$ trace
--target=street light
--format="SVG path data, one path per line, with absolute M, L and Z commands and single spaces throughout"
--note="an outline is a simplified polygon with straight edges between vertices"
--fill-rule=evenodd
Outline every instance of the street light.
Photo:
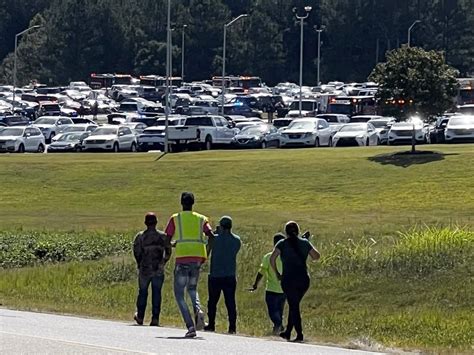
M 164 152 L 167 153 L 169 152 L 169 144 L 168 131 L 169 125 L 170 103 L 170 82 L 171 60 L 171 0 L 167 0 L 167 36 L 166 59 L 166 79 L 165 102 L 165 135 Z
M 181 46 L 182 50 L 181 61 L 181 79 L 184 80 L 184 71 L 185 53 L 185 30 L 187 26 L 188 25 L 183 25 L 182 28 L 182 42 Z
M 412 46 L 411 45 L 411 32 L 415 25 L 419 23 L 421 23 L 421 21 L 419 20 L 417 20 L 409 27 L 408 32 L 408 47 Z
M 318 33 L 318 44 L 317 63 L 317 85 L 320 85 L 320 62 L 321 40 L 321 31 L 322 33 L 324 29 L 322 26 L 320 29 L 316 28 L 316 32 Z
M 40 28 L 42 26 L 38 25 L 34 25 L 19 33 L 15 35 L 14 57 L 14 61 L 13 80 L 13 105 L 15 105 L 15 95 L 16 91 L 17 75 L 17 51 L 18 37 L 34 29 Z
M 222 83 L 221 104 L 221 113 L 224 114 L 225 94 L 225 78 L 224 80 L 225 75 L 226 53 L 226 39 L 227 27 L 231 26 L 234 23 L 242 18 L 248 17 L 248 14 L 241 14 L 228 23 L 224 25 L 223 46 L 223 54 L 222 59 L 223 63 L 222 68 Z
M 298 20 L 300 20 L 300 63 L 299 84 L 300 88 L 299 99 L 299 115 L 301 118 L 302 114 L 302 93 L 303 71 L 303 31 L 304 19 L 308 18 L 310 11 L 311 13 L 312 7 L 310 6 L 305 6 L 304 9 L 306 14 L 304 16 L 300 16 L 298 15 L 296 7 L 293 8 L 293 12 Z

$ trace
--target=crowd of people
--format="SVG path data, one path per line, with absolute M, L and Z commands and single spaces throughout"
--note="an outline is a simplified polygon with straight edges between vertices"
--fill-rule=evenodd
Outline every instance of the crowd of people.
M 181 196 L 182 211 L 171 216 L 164 232 L 157 229 L 158 220 L 155 214 L 150 212 L 145 217 L 146 230 L 138 233 L 134 240 L 133 252 L 139 270 L 138 283 L 139 287 L 134 318 L 137 324 L 143 325 L 150 284 L 152 291 L 152 315 L 150 326 L 158 326 L 161 308 L 161 292 L 164 280 L 164 271 L 166 263 L 170 260 L 173 247 L 175 250 L 174 293 L 177 304 L 187 328 L 185 337 L 190 338 L 196 337 L 196 330 L 215 331 L 217 305 L 222 293 L 228 313 L 228 334 L 235 334 L 237 318 L 236 295 L 237 277 L 236 279 L 237 257 L 242 245 L 240 237 L 232 232 L 232 218 L 226 215 L 221 218 L 214 232 L 207 217 L 192 210 L 195 200 L 192 192 L 183 192 Z M 274 250 L 264 255 L 254 283 L 248 291 L 255 291 L 262 279 L 266 278 L 266 287 L 265 300 L 270 318 L 273 324 L 273 333 L 289 341 L 293 330 L 297 332 L 293 341 L 300 342 L 304 340 L 301 317 L 300 304 L 309 287 L 310 281 L 307 269 L 308 255 L 314 260 L 319 260 L 320 254 L 308 239 L 309 232 L 300 236 L 300 228 L 296 222 L 290 221 L 285 225 L 285 234 L 276 234 L 273 239 Z M 210 268 L 208 283 L 207 324 L 197 289 L 201 267 L 207 260 L 210 256 Z M 286 329 L 283 324 L 284 305 L 287 301 L 289 310 Z M 189 296 L 192 304 L 192 314 L 185 299 L 186 292 Z

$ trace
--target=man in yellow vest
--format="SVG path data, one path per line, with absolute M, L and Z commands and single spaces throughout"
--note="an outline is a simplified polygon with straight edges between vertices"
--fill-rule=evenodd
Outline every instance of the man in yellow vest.
M 194 199 L 194 195 L 190 192 L 183 192 L 181 196 L 181 203 L 183 211 L 172 216 L 169 221 L 165 232 L 171 240 L 175 243 L 176 249 L 176 264 L 174 274 L 174 292 L 177 303 L 188 330 L 185 337 L 196 337 L 196 330 L 204 329 L 204 313 L 201 309 L 197 288 L 200 270 L 201 265 L 207 260 L 207 244 L 214 236 L 207 217 L 193 211 Z M 195 318 L 191 316 L 188 306 L 185 300 L 185 290 L 187 290 L 192 302 Z

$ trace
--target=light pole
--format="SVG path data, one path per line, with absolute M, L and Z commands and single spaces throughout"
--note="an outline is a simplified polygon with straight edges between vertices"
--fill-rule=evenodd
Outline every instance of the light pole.
M 17 86 L 17 51 L 18 37 L 34 29 L 40 28 L 42 26 L 38 25 L 33 25 L 35 26 L 30 27 L 23 31 L 15 35 L 14 57 L 13 81 L 13 104 L 15 107 L 16 84 Z
M 165 102 L 165 133 L 164 152 L 167 153 L 169 152 L 169 146 L 168 131 L 169 125 L 170 103 L 170 88 L 171 54 L 171 0 L 167 0 L 167 36 L 166 59 L 166 79 Z
M 292 9 L 296 17 L 300 22 L 300 61 L 299 84 L 300 90 L 299 95 L 299 117 L 303 116 L 302 115 L 302 93 L 303 71 L 303 33 L 304 19 L 306 19 L 309 15 L 310 11 L 312 10 L 312 6 L 305 6 L 304 9 L 306 14 L 304 16 L 300 16 L 298 15 L 296 7 Z
M 228 23 L 224 25 L 223 45 L 222 66 L 222 82 L 221 103 L 221 113 L 224 114 L 225 96 L 225 78 L 224 80 L 225 75 L 226 55 L 226 38 L 227 28 L 240 19 L 248 16 L 248 14 L 241 14 Z
M 420 20 L 415 20 L 417 21 L 414 21 L 412 25 L 409 27 L 408 32 L 408 46 L 410 49 L 411 43 L 411 32 L 415 25 L 421 22 Z
M 316 31 L 318 34 L 318 44 L 317 63 L 317 85 L 320 85 L 320 61 L 321 55 L 320 57 L 321 45 L 321 32 L 324 30 L 322 26 L 320 29 L 317 29 L 316 27 Z
M 187 26 L 188 25 L 183 25 L 182 28 L 182 41 L 181 46 L 182 50 L 181 61 L 181 80 L 184 80 L 184 72 L 185 54 L 185 30 Z

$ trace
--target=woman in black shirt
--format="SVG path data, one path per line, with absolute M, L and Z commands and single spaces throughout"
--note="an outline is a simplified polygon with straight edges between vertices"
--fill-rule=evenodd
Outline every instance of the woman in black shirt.
M 320 254 L 308 240 L 299 237 L 299 225 L 295 222 L 291 221 L 286 224 L 285 229 L 287 238 L 276 244 L 273 252 L 270 258 L 270 263 L 273 269 L 281 281 L 282 288 L 286 295 L 289 307 L 289 311 L 288 322 L 286 330 L 279 335 L 289 341 L 294 326 L 297 336 L 293 341 L 298 342 L 302 342 L 304 338 L 303 335 L 300 308 L 300 303 L 302 299 L 309 287 L 310 282 L 306 261 L 309 254 L 314 261 L 320 259 Z M 283 271 L 281 275 L 276 268 L 276 260 L 279 255 L 282 261 Z

